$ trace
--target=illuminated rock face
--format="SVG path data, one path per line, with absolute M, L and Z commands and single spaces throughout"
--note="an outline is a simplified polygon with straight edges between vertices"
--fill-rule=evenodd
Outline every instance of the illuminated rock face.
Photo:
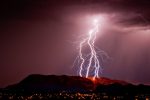
M 93 80 L 89 78 L 85 78 L 77 76 L 68 76 L 64 75 L 60 76 L 52 75 L 38 75 L 34 74 L 36 75 L 30 75 L 17 84 L 16 85 L 12 85 L 7 87 L 9 89 L 16 89 L 31 90 L 35 90 L 52 91 L 66 91 L 77 92 L 92 91 L 99 85 L 108 85 L 116 83 L 123 85 L 126 85 L 129 84 L 123 81 L 113 80 L 106 78 L 102 77 L 104 78 L 97 78 L 94 80 Z

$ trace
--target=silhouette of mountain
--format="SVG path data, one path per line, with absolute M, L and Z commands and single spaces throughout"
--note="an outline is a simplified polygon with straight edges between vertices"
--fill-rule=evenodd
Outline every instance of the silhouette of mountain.
M 101 77 L 103 78 L 97 78 L 94 80 L 93 80 L 90 78 L 85 78 L 77 76 L 68 76 L 64 75 L 60 76 L 52 75 L 44 75 L 32 74 L 34 75 L 30 75 L 21 81 L 17 84 L 8 86 L 9 87 L 5 87 L 8 89 L 23 90 L 29 91 L 32 90 L 36 91 L 38 90 L 42 91 L 40 90 L 47 91 L 64 91 L 62 90 L 69 91 L 93 91 L 95 88 L 96 87 L 101 84 L 102 85 L 107 85 L 117 83 L 123 85 L 129 84 L 127 82 L 116 80 L 112 80 L 107 78 Z
M 91 78 L 85 78 L 77 76 L 69 76 L 63 75 L 59 76 L 55 75 L 43 75 L 33 74 L 35 75 L 30 75 L 18 83 L 7 87 L 2 89 L 0 89 L 0 100 L 17 100 L 19 99 L 24 100 L 28 99 L 29 100 L 60 100 L 69 99 L 67 100 L 73 99 L 77 100 L 78 99 L 85 99 L 89 100 L 93 99 L 98 100 L 96 99 L 109 100 L 136 100 L 134 99 L 141 100 L 147 100 L 150 96 L 150 86 L 142 85 L 134 85 L 124 81 L 118 80 L 113 80 L 105 77 L 97 78 L 94 80 Z
M 60 76 L 52 75 L 42 75 L 32 74 L 34 75 L 30 75 L 21 81 L 17 84 L 6 87 L 6 89 L 11 90 L 19 91 L 24 92 L 34 92 L 32 91 L 41 92 L 60 92 L 64 91 L 69 92 L 94 92 L 103 93 L 107 93 L 112 95 L 113 94 L 121 94 L 132 93 L 130 94 L 139 93 L 150 93 L 150 86 L 141 85 L 135 86 L 137 85 L 133 85 L 124 81 L 118 80 L 114 80 L 107 78 L 103 77 L 99 78 L 97 78 L 94 80 L 91 78 L 85 78 L 77 76 L 68 76 L 64 75 Z
M 8 86 L 8 87 L 5 88 L 15 90 L 32 91 L 50 91 L 54 92 L 57 91 L 55 92 L 62 91 L 90 91 L 92 90 L 94 86 L 92 85 L 94 85 L 92 81 L 88 79 L 77 76 L 68 76 L 64 75 L 60 76 L 52 75 L 42 75 L 32 74 L 34 75 L 30 75 L 21 81 L 17 84 Z

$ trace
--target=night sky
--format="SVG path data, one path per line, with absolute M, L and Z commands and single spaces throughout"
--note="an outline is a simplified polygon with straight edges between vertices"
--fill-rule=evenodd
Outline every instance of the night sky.
M 144 84 L 150 84 L 150 7 L 150 0 L 4 0 L 0 2 L 0 49 L 0 87 L 4 87 L 11 84 L 18 82 L 30 74 L 42 74 L 47 75 L 51 74 L 60 75 L 64 74 L 67 75 L 77 75 L 77 70 L 79 66 L 72 66 L 75 58 L 78 54 L 78 49 L 80 38 L 83 35 L 87 33 L 90 27 L 90 19 L 97 17 L 102 16 L 106 19 L 100 23 L 100 30 L 97 37 L 95 45 L 103 50 L 109 54 L 110 58 L 103 62 L 103 73 L 100 75 L 109 78 L 123 80 L 137 84 L 141 83 Z

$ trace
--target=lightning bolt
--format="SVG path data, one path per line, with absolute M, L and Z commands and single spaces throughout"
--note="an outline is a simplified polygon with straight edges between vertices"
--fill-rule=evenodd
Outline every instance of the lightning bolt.
M 93 79 L 98 78 L 99 78 L 99 72 L 102 72 L 101 64 L 100 63 L 99 58 L 100 56 L 103 61 L 103 59 L 102 55 L 99 55 L 99 53 L 103 53 L 105 56 L 105 52 L 99 49 L 98 53 L 95 46 L 96 37 L 97 39 L 97 34 L 99 31 L 99 27 L 98 20 L 94 20 L 92 29 L 89 31 L 87 37 L 83 39 L 80 43 L 79 50 L 79 64 L 80 62 L 79 66 L 80 64 L 79 69 L 79 75 L 82 77 L 87 77 L 85 78 L 91 77 L 91 74 L 89 73 L 95 73 L 93 74 L 92 75 Z M 83 51 L 83 47 L 85 44 L 86 46 L 87 44 L 89 51 L 90 49 L 89 54 L 82 53 L 85 51 Z

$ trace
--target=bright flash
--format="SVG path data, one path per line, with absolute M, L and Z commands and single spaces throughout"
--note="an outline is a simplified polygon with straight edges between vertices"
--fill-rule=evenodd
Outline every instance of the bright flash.
M 98 19 L 94 19 L 93 22 L 94 25 L 98 24 Z
M 80 42 L 79 49 L 78 64 L 79 62 L 79 75 L 82 77 L 87 77 L 85 78 L 92 77 L 94 81 L 94 79 L 99 77 L 99 72 L 102 72 L 102 68 L 101 63 L 99 59 L 100 59 L 104 60 L 103 59 L 102 53 L 103 55 L 107 54 L 103 51 L 95 47 L 95 43 L 97 36 L 98 31 L 99 33 L 99 21 L 100 23 L 99 19 L 94 19 L 92 23 L 93 23 L 92 26 L 92 27 L 89 31 L 87 35 L 87 37 L 86 37 Z M 84 52 L 83 47 L 85 46 L 89 47 L 86 49 L 90 49 L 89 50 L 88 54 L 87 52 Z

